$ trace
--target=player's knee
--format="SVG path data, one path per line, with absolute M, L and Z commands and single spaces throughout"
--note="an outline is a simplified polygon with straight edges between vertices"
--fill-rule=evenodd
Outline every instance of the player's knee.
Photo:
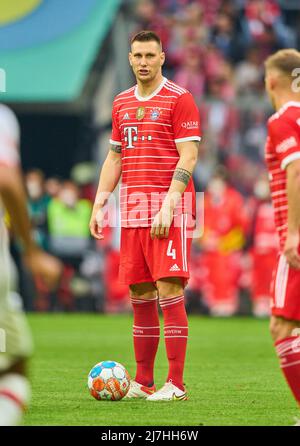
M 278 340 L 278 336 L 280 332 L 280 322 L 277 318 L 273 317 L 272 317 L 270 321 L 269 330 L 273 341 L 275 342 Z
M 270 333 L 272 338 L 274 342 L 276 342 L 285 338 L 292 335 L 293 331 L 296 327 L 296 323 L 280 318 L 273 316 L 270 321 Z
M 157 290 L 153 284 L 143 283 L 141 284 L 133 284 L 129 286 L 129 292 L 130 298 L 141 299 L 153 299 L 157 297 Z
M 157 286 L 159 297 L 160 300 L 165 298 L 169 298 L 177 296 L 183 295 L 183 291 L 182 280 L 179 278 L 173 278 L 169 279 L 162 279 L 158 281 L 157 282 Z

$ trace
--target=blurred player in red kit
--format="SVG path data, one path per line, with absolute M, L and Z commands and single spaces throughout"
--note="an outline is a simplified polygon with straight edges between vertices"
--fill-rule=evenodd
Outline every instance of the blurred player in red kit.
M 203 284 L 204 297 L 212 315 L 217 316 L 225 317 L 233 315 L 236 311 L 238 306 L 238 282 L 240 271 L 240 260 L 241 252 L 245 239 L 246 224 L 247 220 L 244 210 L 243 198 L 240 193 L 230 186 L 228 179 L 228 172 L 223 166 L 219 166 L 216 170 L 209 183 L 205 195 L 204 216 L 204 232 L 203 236 L 200 240 L 200 244 L 203 248 L 202 259 L 202 265 L 206 272 L 206 278 Z
M 276 264 L 279 246 L 279 240 L 274 221 L 274 212 L 270 197 L 270 192 L 267 175 L 262 175 L 256 182 L 254 186 L 255 204 L 252 219 L 252 230 L 250 235 L 251 241 L 252 275 L 251 286 L 252 284 L 252 307 L 253 315 L 257 317 L 270 317 L 270 303 L 271 299 L 270 290 L 270 285 L 272 278 L 272 274 Z
M 184 301 L 184 287 L 189 276 L 188 266 L 191 238 L 187 236 L 188 228 L 195 215 L 195 191 L 191 176 L 197 160 L 200 137 L 199 113 L 192 94 L 162 76 L 162 69 L 165 59 L 159 36 L 150 31 L 142 31 L 132 38 L 129 60 L 138 84 L 117 95 L 113 103 L 111 147 L 102 168 L 90 226 L 92 235 L 99 239 L 103 238 L 102 229 L 104 218 L 103 208 L 110 193 L 115 189 L 122 174 L 120 193 L 121 221 L 121 238 L 119 280 L 128 285 L 134 314 L 133 337 L 137 371 L 126 398 L 146 398 L 151 401 L 183 400 L 187 398 L 183 382 L 183 373 L 188 333 L 188 324 Z M 159 391 L 155 391 L 153 369 L 160 336 L 158 309 L 157 302 L 158 298 L 163 313 L 165 342 L 169 366 L 169 370 L 165 385 Z
M 275 223 L 280 239 L 280 254 L 272 287 L 273 302 L 270 328 L 276 351 L 280 360 L 280 365 L 289 386 L 296 400 L 300 405 L 300 339 L 299 335 L 300 319 L 300 221 L 300 86 L 299 78 L 300 58 L 300 52 L 293 49 L 285 49 L 277 52 L 268 58 L 265 63 L 266 72 L 265 77 L 266 90 L 276 111 L 270 118 L 268 122 L 268 136 L 266 144 L 266 161 L 269 172 L 271 194 L 275 213 Z

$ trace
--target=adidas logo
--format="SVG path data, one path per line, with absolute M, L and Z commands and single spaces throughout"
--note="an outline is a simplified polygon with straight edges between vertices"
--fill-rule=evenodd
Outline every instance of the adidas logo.
M 175 264 L 168 270 L 171 271 L 180 271 L 180 269 L 177 264 Z
M 126 113 L 123 118 L 123 120 L 127 120 L 130 119 L 129 115 L 130 114 Z

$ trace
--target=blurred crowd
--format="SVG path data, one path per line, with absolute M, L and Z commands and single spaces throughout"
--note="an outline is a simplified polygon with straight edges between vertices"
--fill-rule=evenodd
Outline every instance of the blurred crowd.
M 250 93 L 259 96 L 263 93 L 263 61 L 271 53 L 281 48 L 288 47 L 296 47 L 299 42 L 300 35 L 299 26 L 299 5 L 295 15 L 290 9 L 284 10 L 276 0 L 212 0 L 208 2 L 204 0 L 162 0 L 158 2 L 151 0 L 132 1 L 132 13 L 136 21 L 134 30 L 151 29 L 157 32 L 161 37 L 166 57 L 165 73 L 176 82 L 191 91 L 200 106 L 204 96 L 230 101 L 238 97 L 242 97 Z M 282 5 L 288 5 L 289 1 L 284 1 Z
M 187 303 L 190 311 L 202 312 L 215 316 L 225 317 L 237 314 L 252 314 L 257 317 L 267 317 L 270 313 L 270 307 L 271 293 L 270 286 L 279 248 L 279 239 L 275 228 L 273 208 L 270 199 L 270 193 L 268 179 L 266 173 L 259 174 L 255 182 L 253 195 L 243 196 L 233 185 L 230 179 L 229 171 L 225 167 L 220 165 L 215 170 L 209 182 L 204 196 L 203 207 L 203 229 L 195 239 L 192 248 L 191 276 L 187 290 Z
M 231 182 L 229 172 L 224 166 L 219 165 L 215 169 L 206 189 L 204 201 L 198 203 L 200 219 L 204 215 L 204 231 L 195 234 L 192 251 L 191 276 L 186 294 L 188 310 L 192 312 L 210 314 L 214 316 L 229 316 L 235 314 L 253 314 L 258 317 L 266 317 L 269 313 L 270 292 L 269 287 L 278 249 L 278 240 L 276 234 L 267 178 L 264 173 L 256 179 L 254 194 L 247 197 L 242 195 Z M 27 310 L 46 311 L 74 311 L 125 312 L 130 310 L 127 287 L 118 282 L 119 251 L 119 227 L 104 229 L 105 238 L 99 242 L 90 237 L 89 226 L 94 189 L 92 183 L 83 185 L 73 180 L 62 180 L 58 178 L 45 178 L 40 170 L 34 169 L 27 172 L 25 179 L 28 198 L 28 207 L 36 242 L 44 249 L 62 261 L 64 266 L 59 285 L 55 290 L 48 290 L 43 283 L 34 282 L 22 274 L 22 292 Z
M 99 243 L 90 237 L 89 224 L 95 192 L 93 182 L 84 183 L 71 179 L 65 180 L 53 177 L 45 178 L 43 172 L 38 169 L 32 169 L 26 173 L 25 182 L 28 198 L 28 208 L 35 240 L 39 246 L 63 262 L 63 269 L 60 281 L 55 290 L 49 290 L 42 281 L 34 283 L 18 260 L 21 293 L 27 310 L 46 311 L 86 311 L 113 312 L 127 311 L 129 307 L 127 287 L 118 283 L 118 267 L 119 257 L 117 233 L 113 233 L 112 229 L 108 228 L 104 230 L 105 240 Z M 12 251 L 17 257 L 17 251 L 12 245 Z
M 267 55 L 283 47 L 300 47 L 300 5 L 295 8 L 295 2 L 270 0 L 159 0 L 128 0 L 129 10 L 128 16 L 133 33 L 143 29 L 152 29 L 161 36 L 166 56 L 164 74 L 192 93 L 200 109 L 203 134 L 198 163 L 194 173 L 196 191 L 205 191 L 204 210 L 204 233 L 195 238 L 192 249 L 191 279 L 186 293 L 188 311 L 226 317 L 235 314 L 253 314 L 258 317 L 269 316 L 270 282 L 278 248 L 278 241 L 274 226 L 263 153 L 266 136 L 266 121 L 272 111 L 264 92 L 264 60 Z M 49 292 L 42 283 L 35 283 L 37 298 L 32 303 L 29 280 L 23 278 L 23 293 L 27 297 L 27 308 L 39 311 L 100 311 L 113 312 L 130 311 L 127 288 L 118 283 L 119 242 L 119 228 L 106 229 L 105 240 L 100 242 L 90 239 L 89 222 L 94 194 L 95 177 L 88 184 L 56 178 L 45 179 L 43 173 L 33 169 L 26 176 L 29 209 L 37 242 L 48 251 L 63 261 L 64 270 L 57 290 Z
M 195 180 L 199 190 L 204 190 L 216 164 L 222 163 L 234 174 L 232 179 L 236 188 L 243 194 L 251 194 L 257 173 L 264 170 L 263 152 L 266 135 L 266 120 L 272 111 L 264 91 L 264 61 L 267 56 L 278 49 L 286 47 L 300 47 L 300 6 L 299 2 L 267 0 L 162 0 L 158 2 L 151 0 L 131 0 L 131 13 L 134 17 L 132 34 L 142 29 L 153 29 L 161 36 L 166 57 L 164 71 L 165 75 L 190 91 L 198 103 L 202 121 L 203 139 L 199 155 L 199 161 L 195 174 Z
M 152 29 L 160 35 L 166 55 L 165 75 L 192 93 L 199 107 L 203 134 L 198 163 L 194 173 L 196 190 L 205 192 L 205 208 L 204 235 L 193 244 L 191 276 L 188 291 L 190 310 L 203 311 L 213 315 L 226 316 L 239 312 L 252 313 L 257 317 L 269 315 L 270 287 L 272 272 L 278 249 L 278 240 L 275 231 L 264 162 L 264 147 L 266 139 L 266 121 L 273 111 L 264 91 L 264 61 L 267 56 L 281 48 L 300 48 L 300 3 L 289 0 L 181 0 L 162 0 L 158 2 L 151 0 L 132 0 L 131 9 L 134 19 L 132 34 L 142 29 Z

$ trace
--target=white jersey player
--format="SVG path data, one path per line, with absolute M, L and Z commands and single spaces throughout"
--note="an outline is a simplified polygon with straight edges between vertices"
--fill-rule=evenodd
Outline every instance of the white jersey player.
M 25 262 L 35 276 L 40 276 L 50 287 L 57 280 L 61 265 L 57 260 L 38 249 L 31 237 L 30 224 L 27 213 L 26 197 L 23 185 L 22 175 L 19 166 L 19 148 L 20 132 L 18 122 L 14 114 L 7 106 L 0 104 L 0 426 L 15 425 L 19 423 L 22 418 L 23 411 L 29 402 L 30 394 L 30 386 L 26 374 L 26 359 L 32 354 L 32 340 L 20 302 L 16 299 L 16 295 L 10 291 L 11 264 L 8 241 L 8 234 L 4 220 L 4 208 L 8 212 L 13 231 L 20 240 L 23 246 Z

